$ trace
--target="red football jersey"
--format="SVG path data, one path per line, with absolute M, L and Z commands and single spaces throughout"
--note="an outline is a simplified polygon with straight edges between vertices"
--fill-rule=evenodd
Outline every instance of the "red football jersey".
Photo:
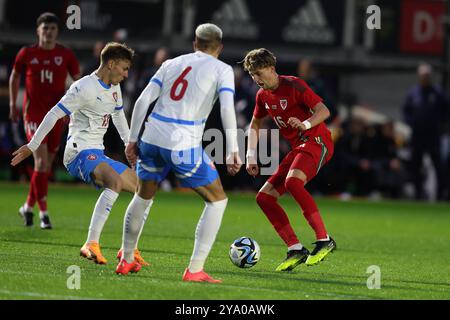
M 295 129 L 288 125 L 288 118 L 295 117 L 302 121 L 309 119 L 313 113 L 312 108 L 318 103 L 322 101 L 321 97 L 314 93 L 310 87 L 301 79 L 291 76 L 279 76 L 279 85 L 277 89 L 273 91 L 261 89 L 257 92 L 255 109 L 253 114 L 255 118 L 262 118 L 268 115 L 271 116 L 279 128 L 283 137 L 288 140 L 293 148 L 300 144 L 300 137 L 320 136 L 325 138 L 330 136 L 330 132 L 324 123 L 315 126 L 310 129 L 300 133 L 298 129 Z
M 57 44 L 53 50 L 46 50 L 36 45 L 22 48 L 17 55 L 14 64 L 14 70 L 19 73 L 25 72 L 25 88 L 26 90 L 23 103 L 23 109 L 24 117 L 36 121 L 42 120 L 45 115 L 52 107 L 56 105 L 65 92 L 65 84 L 68 72 L 72 77 L 80 73 L 79 64 L 73 52 L 69 49 L 61 45 Z

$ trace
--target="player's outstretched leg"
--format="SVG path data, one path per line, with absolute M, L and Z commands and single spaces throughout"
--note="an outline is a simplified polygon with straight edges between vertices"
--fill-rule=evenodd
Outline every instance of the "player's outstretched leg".
M 107 188 L 106 187 L 99 197 L 95 206 L 93 214 L 91 220 L 87 240 L 86 242 L 80 250 L 80 254 L 81 256 L 93 261 L 98 264 L 106 264 L 107 262 L 106 258 L 102 255 L 99 244 L 99 239 L 104 225 L 107 220 L 112 207 L 118 197 L 119 193 Z
M 103 191 L 100 195 L 95 205 L 89 228 L 88 235 L 86 242 L 83 246 L 80 251 L 81 256 L 93 261 L 98 264 L 106 264 L 107 261 L 100 251 L 99 240 L 104 226 L 108 218 L 112 208 L 117 199 L 122 188 L 122 181 L 117 171 L 106 162 L 100 162 L 90 174 L 96 185 L 105 187 Z
M 315 247 L 309 256 L 305 263 L 307 266 L 311 266 L 316 264 L 323 260 L 329 253 L 333 252 L 337 248 L 336 243 L 333 238 L 329 237 L 329 239 L 327 240 L 316 241 L 314 244 L 316 245 Z
M 193 189 L 205 200 L 205 206 L 196 228 L 194 246 L 189 265 L 184 272 L 182 279 L 183 281 L 221 283 L 221 279 L 215 279 L 209 275 L 203 270 L 205 262 L 214 243 L 221 224 L 222 219 L 228 200 L 222 186 L 219 177 L 213 182 L 205 186 L 201 186 Z
M 127 209 L 124 219 L 123 241 L 128 243 L 129 245 L 127 249 L 129 255 L 128 259 L 132 259 L 134 254 L 134 260 L 142 266 L 149 266 L 151 263 L 146 262 L 138 249 L 138 242 L 153 202 L 152 199 L 158 187 L 158 183 L 153 181 L 140 181 L 138 182 L 136 174 L 134 171 L 127 169 L 120 175 L 123 182 L 123 190 L 135 194 Z M 122 245 L 118 252 L 116 258 L 120 261 L 124 255 L 124 242 Z M 134 251 L 132 246 L 134 242 Z
M 183 281 L 205 282 L 216 283 L 223 282 L 220 280 L 214 279 L 206 273 L 204 272 L 203 267 L 207 257 L 208 256 L 214 242 L 221 223 L 222 218 L 227 204 L 228 199 L 223 199 L 223 200 L 211 202 L 205 202 L 205 207 L 197 225 L 195 236 L 195 240 L 194 247 L 189 266 L 185 271 L 182 278 Z
M 258 193 L 256 197 L 256 201 L 279 235 L 281 237 L 288 247 L 288 251 L 286 257 L 282 262 L 274 271 L 290 271 L 302 263 L 305 262 L 309 252 L 306 248 L 304 248 L 298 239 L 291 225 L 287 214 L 279 204 L 278 201 L 279 194 L 270 182 L 266 182 L 262 189 Z
M 130 261 L 135 260 L 139 261 L 140 260 L 146 262 L 141 258 L 136 260 L 136 247 L 143 225 L 145 212 L 149 211 L 152 205 L 153 201 L 152 199 L 145 199 L 141 197 L 136 193 L 128 206 L 124 217 L 123 234 L 122 249 L 123 247 L 121 259 L 122 260 Z
M 326 255 L 333 251 L 336 247 L 336 244 L 333 239 L 329 237 L 316 204 L 309 192 L 304 187 L 304 181 L 300 178 L 293 176 L 288 177 L 285 184 L 286 188 L 291 194 L 303 210 L 304 215 L 309 224 L 315 232 L 317 241 L 315 243 L 316 246 L 309 256 L 305 263 L 306 265 L 310 266 L 318 263 L 324 259 Z M 300 176 L 306 177 L 301 171 Z
M 153 202 L 153 200 L 151 200 L 144 211 L 144 214 L 142 218 L 141 223 L 140 230 L 137 235 L 135 247 L 134 252 L 134 259 L 142 266 L 148 266 L 150 265 L 142 256 L 140 252 L 137 247 L 140 236 L 142 234 L 143 228 L 144 226 Z M 122 258 L 123 254 L 123 247 L 121 247 L 117 254 L 117 258 L 119 262 Z M 130 220 L 130 219 L 125 218 L 124 224 L 132 222 Z M 124 232 L 128 232 L 126 231 L 130 229 L 125 229 Z M 127 237 L 129 236 L 128 234 Z

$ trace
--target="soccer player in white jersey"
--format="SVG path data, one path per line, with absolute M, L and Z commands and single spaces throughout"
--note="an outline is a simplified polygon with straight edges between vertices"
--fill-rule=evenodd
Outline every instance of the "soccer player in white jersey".
M 116 269 L 116 273 L 121 274 L 139 271 L 140 265 L 133 257 L 133 250 L 139 237 L 144 221 L 144 212 L 150 208 L 159 183 L 172 169 L 182 186 L 192 188 L 205 200 L 205 206 L 196 229 L 194 247 L 190 262 L 183 275 L 183 281 L 213 282 L 222 282 L 213 278 L 203 271 L 204 264 L 218 233 L 225 208 L 228 200 L 215 167 L 202 148 L 202 136 L 206 120 L 217 97 L 220 99 L 222 123 L 226 133 L 227 151 L 227 169 L 229 174 L 234 175 L 238 172 L 242 164 L 238 154 L 234 100 L 234 75 L 231 67 L 217 59 L 223 47 L 221 29 L 214 24 L 204 24 L 197 27 L 195 34 L 194 52 L 165 61 L 153 77 L 136 102 L 132 116 L 129 143 L 126 148 L 126 154 L 131 166 L 136 165 L 138 180 L 137 190 L 126 211 L 122 246 L 124 254 Z M 156 104 L 145 125 L 145 129 L 138 146 L 138 136 L 149 105 L 158 98 Z
M 98 69 L 91 74 L 73 83 L 61 100 L 49 111 L 30 142 L 14 152 L 11 164 L 15 166 L 35 151 L 58 120 L 66 115 L 70 115 L 69 131 L 64 156 L 64 164 L 71 175 L 78 178 L 103 190 L 95 206 L 89 229 L 87 241 L 80 250 L 80 255 L 99 264 L 104 264 L 108 261 L 102 255 L 99 244 L 100 234 L 120 191 L 135 192 L 137 180 L 135 173 L 123 163 L 113 160 L 104 155 L 103 138 L 108 126 L 111 117 L 124 143 L 128 143 L 129 129 L 123 109 L 123 102 L 119 83 L 127 77 L 134 51 L 125 45 L 113 42 L 106 45 L 101 54 L 101 63 Z M 135 247 L 136 259 L 147 265 Z M 120 250 L 117 256 L 121 256 Z

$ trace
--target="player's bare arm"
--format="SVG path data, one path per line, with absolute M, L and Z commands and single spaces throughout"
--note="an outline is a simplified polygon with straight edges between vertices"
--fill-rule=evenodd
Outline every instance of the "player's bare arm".
M 252 117 L 249 129 L 248 142 L 247 148 L 246 163 L 246 169 L 249 174 L 254 177 L 259 174 L 259 168 L 257 164 L 257 158 L 256 153 L 259 135 L 259 131 L 262 125 L 264 118 L 259 119 L 259 118 Z
M 18 121 L 20 117 L 20 111 L 19 113 L 16 107 L 16 105 L 17 97 L 20 85 L 20 74 L 13 69 L 9 79 L 9 92 L 10 100 L 9 104 L 10 108 L 9 119 L 14 122 Z
M 302 121 L 295 117 L 290 117 L 288 120 L 288 124 L 292 126 L 294 128 L 299 130 L 300 131 L 304 131 L 309 129 L 323 122 L 330 116 L 330 112 L 328 108 L 321 102 L 317 104 L 316 104 L 313 109 L 314 112 L 312 116 L 308 119 L 302 122 Z

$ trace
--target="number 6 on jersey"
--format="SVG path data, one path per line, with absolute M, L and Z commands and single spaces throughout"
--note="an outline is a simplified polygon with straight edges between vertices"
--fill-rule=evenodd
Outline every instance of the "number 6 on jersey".
M 171 88 L 170 92 L 170 96 L 172 100 L 177 101 L 181 100 L 183 97 L 186 91 L 188 84 L 188 82 L 185 78 L 188 73 L 192 70 L 192 66 L 188 66 L 175 81 Z M 180 89 L 178 94 L 176 93 L 178 88 L 181 84 L 181 89 Z

